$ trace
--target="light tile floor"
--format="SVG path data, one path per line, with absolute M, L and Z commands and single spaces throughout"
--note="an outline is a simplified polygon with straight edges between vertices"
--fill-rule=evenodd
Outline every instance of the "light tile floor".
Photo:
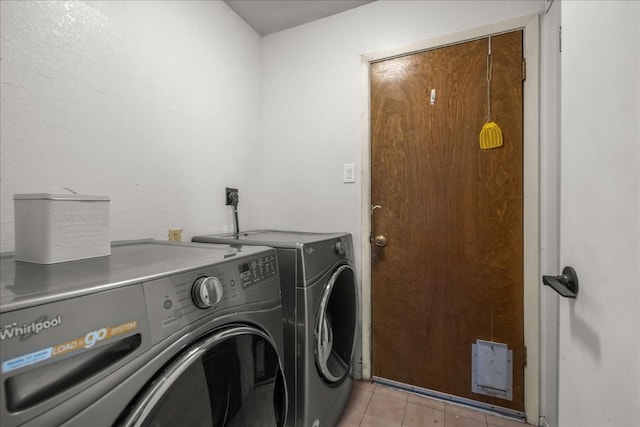
M 496 415 L 458 405 L 405 392 L 364 381 L 355 381 L 350 400 L 339 422 L 338 427 L 445 427 L 527 427 L 526 424 Z

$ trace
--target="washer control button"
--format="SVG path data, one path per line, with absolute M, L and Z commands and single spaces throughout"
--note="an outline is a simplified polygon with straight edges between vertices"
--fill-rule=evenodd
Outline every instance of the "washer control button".
M 166 298 L 163 302 L 163 307 L 165 310 L 169 310 L 171 309 L 173 305 L 173 301 L 170 298 Z
M 337 254 L 340 255 L 344 255 L 345 253 L 345 251 L 343 243 L 341 241 L 337 241 L 334 245 L 334 249 Z
M 219 302 L 222 298 L 223 294 L 222 285 L 220 281 L 217 277 L 209 276 L 198 278 L 193 284 L 191 292 L 192 299 L 196 306 L 203 309 L 211 307 Z

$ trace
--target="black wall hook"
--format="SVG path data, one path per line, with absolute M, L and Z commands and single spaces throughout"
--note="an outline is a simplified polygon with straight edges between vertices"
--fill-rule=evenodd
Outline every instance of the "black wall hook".
M 554 276 L 543 276 L 543 284 L 549 286 L 552 288 L 563 297 L 572 298 L 576 299 L 578 292 L 578 277 L 576 272 L 571 266 L 567 266 L 562 270 L 562 275 Z

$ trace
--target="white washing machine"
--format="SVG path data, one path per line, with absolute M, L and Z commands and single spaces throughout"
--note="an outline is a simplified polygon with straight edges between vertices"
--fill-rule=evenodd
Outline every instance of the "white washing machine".
M 234 248 L 227 245 L 175 244 L 146 240 L 114 244 L 110 256 L 49 265 L 18 262 L 9 254 L 1 257 L 0 330 L 1 346 L 0 423 L 3 427 L 24 426 L 242 426 L 283 426 L 287 410 L 287 393 L 282 371 L 282 315 L 276 254 L 273 249 L 261 247 Z
M 278 255 L 285 322 L 284 340 L 285 350 L 285 378 L 292 397 L 288 418 L 290 426 L 311 427 L 333 426 L 337 423 L 349 399 L 352 386 L 350 374 L 357 337 L 358 305 L 358 294 L 353 261 L 353 248 L 351 235 L 347 233 L 312 233 L 289 231 L 260 230 L 243 232 L 237 235 L 207 235 L 194 237 L 193 242 L 212 243 L 230 243 L 243 247 L 250 245 L 270 246 L 276 249 Z

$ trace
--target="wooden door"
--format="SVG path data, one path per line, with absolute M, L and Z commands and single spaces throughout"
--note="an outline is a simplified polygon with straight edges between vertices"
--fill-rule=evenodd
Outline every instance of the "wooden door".
M 372 211 L 372 236 L 383 235 L 387 238 L 386 247 L 371 249 L 375 254 L 372 266 L 372 347 L 374 376 L 520 411 L 524 410 L 523 231 L 523 119 L 522 30 L 492 37 L 492 117 L 502 130 L 504 145 L 500 148 L 480 150 L 479 132 L 486 120 L 488 38 L 450 46 L 371 64 L 372 204 L 382 206 Z M 472 346 L 477 339 L 505 343 L 513 353 L 513 397 L 511 401 L 472 392 Z M 431 90 L 435 88 L 435 102 L 431 103 Z

